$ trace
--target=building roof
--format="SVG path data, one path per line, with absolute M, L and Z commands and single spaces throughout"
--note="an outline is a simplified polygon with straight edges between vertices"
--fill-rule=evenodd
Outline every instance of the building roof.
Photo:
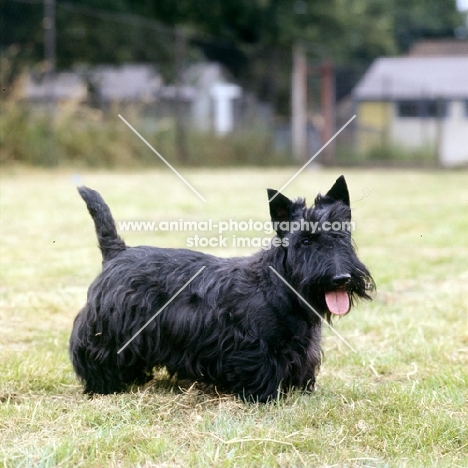
M 435 56 L 436 57 L 461 56 L 468 57 L 468 40 L 446 39 L 434 39 L 432 40 L 426 40 L 415 43 L 408 52 L 407 56 L 416 57 L 416 56 L 423 57 Z
M 23 97 L 29 100 L 33 100 L 37 101 L 51 99 L 65 100 L 68 99 L 85 100 L 87 91 L 85 81 L 79 75 L 69 72 L 55 73 L 51 79 L 34 80 L 30 75 L 26 77 L 22 91 Z
M 430 99 L 468 99 L 468 56 L 466 57 L 417 57 L 383 58 L 375 60 L 364 76 L 353 90 L 353 97 L 358 100 L 368 100 L 421 99 L 425 98 Z
M 126 64 L 119 67 L 115 66 L 98 66 L 92 70 L 90 79 L 92 83 L 99 91 L 99 97 L 105 101 L 150 101 L 154 100 L 156 94 L 162 83 L 162 79 L 153 66 L 142 64 Z

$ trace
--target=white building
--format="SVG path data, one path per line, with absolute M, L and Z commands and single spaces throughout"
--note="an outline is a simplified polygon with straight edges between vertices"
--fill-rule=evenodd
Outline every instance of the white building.
M 412 149 L 435 148 L 441 165 L 448 167 L 468 165 L 468 56 L 452 57 L 418 57 L 382 58 L 375 61 L 353 91 L 353 96 L 356 106 L 357 124 L 368 131 L 360 134 L 357 143 L 359 151 L 367 151 L 374 145 L 384 143 Z

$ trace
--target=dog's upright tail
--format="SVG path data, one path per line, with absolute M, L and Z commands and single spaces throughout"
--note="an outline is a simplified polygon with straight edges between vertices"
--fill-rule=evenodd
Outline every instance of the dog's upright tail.
M 123 240 L 118 236 L 116 226 L 110 210 L 100 194 L 96 191 L 83 186 L 78 188 L 79 193 L 85 202 L 89 212 L 94 222 L 100 250 L 102 251 L 103 263 L 110 260 L 127 248 Z

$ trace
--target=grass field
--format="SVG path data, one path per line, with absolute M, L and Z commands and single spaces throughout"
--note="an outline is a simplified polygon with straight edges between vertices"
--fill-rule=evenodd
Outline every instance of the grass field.
M 88 399 L 82 394 L 67 355 L 67 344 L 74 317 L 85 301 L 87 287 L 98 273 L 101 261 L 91 220 L 73 185 L 78 182 L 100 190 L 118 220 L 241 220 L 268 220 L 268 208 L 265 187 L 280 188 L 295 171 L 291 169 L 190 170 L 182 173 L 208 201 L 203 203 L 172 172 L 154 170 L 134 173 L 102 172 L 75 174 L 64 169 L 51 172 L 4 168 L 0 188 L 1 246 L 0 315 L 0 467 L 75 467 L 330 467 L 468 467 L 468 173 L 376 170 L 346 170 L 356 227 L 354 234 L 360 257 L 372 271 L 378 287 L 374 302 L 361 304 L 335 324 L 336 329 L 358 352 L 352 352 L 331 330 L 324 329 L 325 358 L 315 394 L 291 393 L 288 398 L 266 405 L 245 404 L 230 396 L 205 393 L 198 386 L 177 387 L 162 374 L 149 387 L 125 394 Z M 326 191 L 341 172 L 337 170 L 312 170 L 303 172 L 283 192 L 290 197 L 306 195 L 310 203 L 318 191 Z M 122 233 L 129 245 L 146 244 L 168 247 L 185 247 L 188 232 L 128 232 Z M 202 249 L 221 256 L 248 255 L 253 249 L 228 247 Z

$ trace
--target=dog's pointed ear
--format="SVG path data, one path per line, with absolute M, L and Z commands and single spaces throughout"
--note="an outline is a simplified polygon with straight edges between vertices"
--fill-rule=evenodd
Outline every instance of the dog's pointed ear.
M 342 174 L 336 181 L 330 190 L 327 192 L 326 197 L 330 198 L 335 201 L 341 201 L 350 207 L 350 200 L 348 188 L 345 179 L 345 178 Z
M 288 198 L 276 190 L 272 189 L 267 189 L 269 204 L 270 214 L 271 220 L 275 229 L 279 236 L 283 236 L 288 230 L 283 230 L 279 228 L 279 224 L 283 222 L 289 223 L 291 220 L 291 214 L 293 202 Z

